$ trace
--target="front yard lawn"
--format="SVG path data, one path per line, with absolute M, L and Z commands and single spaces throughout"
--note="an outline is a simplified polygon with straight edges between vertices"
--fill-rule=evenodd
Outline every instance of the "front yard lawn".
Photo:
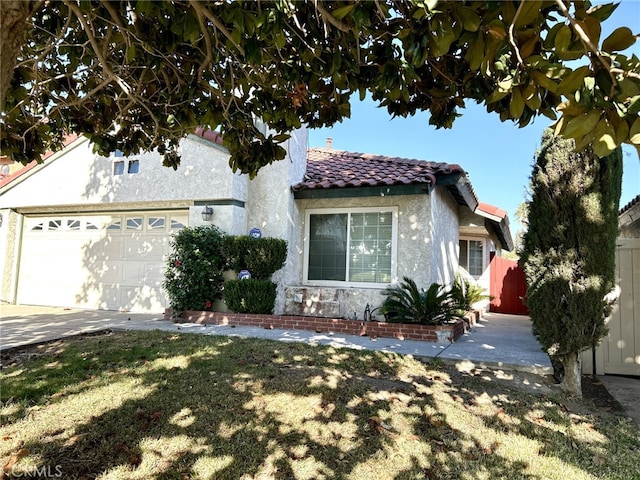
M 423 362 L 401 355 L 253 339 L 158 332 L 122 332 L 70 339 L 32 347 L 11 360 L 19 360 L 0 371 L 1 398 L 0 459 L 5 478 L 43 477 L 73 479 L 451 479 L 640 479 L 640 434 L 634 424 L 587 401 L 567 401 L 541 377 L 488 370 L 461 372 L 449 365 Z

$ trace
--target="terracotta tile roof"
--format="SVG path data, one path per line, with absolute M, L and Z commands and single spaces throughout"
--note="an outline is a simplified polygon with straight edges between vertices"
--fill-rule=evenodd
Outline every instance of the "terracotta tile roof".
M 404 185 L 425 184 L 433 186 L 439 177 L 454 174 L 465 174 L 464 170 L 459 165 L 453 164 L 431 162 L 420 160 L 361 153 L 356 153 L 324 148 L 310 148 L 308 152 L 308 159 L 306 171 L 303 181 L 293 186 L 294 191 L 318 189 Z
M 497 217 L 501 219 L 505 218 L 507 216 L 507 212 L 497 207 L 483 202 L 479 202 L 477 209 L 489 215 Z
M 629 210 L 637 204 L 640 204 L 640 195 L 639 195 L 634 198 L 628 203 L 619 210 L 619 214 L 622 214 Z
M 474 213 L 475 213 L 483 217 L 487 220 L 490 227 L 497 236 L 503 248 L 509 251 L 513 250 L 514 246 L 512 235 L 510 229 L 510 224 L 507 212 L 495 206 L 482 202 L 478 202 L 478 205 Z
M 195 131 L 195 135 L 199 136 L 214 143 L 221 145 L 223 144 L 223 138 L 221 134 L 215 131 L 210 129 L 206 129 L 202 127 L 197 127 Z

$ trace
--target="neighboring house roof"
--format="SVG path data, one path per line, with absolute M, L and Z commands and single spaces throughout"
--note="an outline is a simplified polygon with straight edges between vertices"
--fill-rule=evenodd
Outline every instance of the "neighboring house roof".
M 221 134 L 215 131 L 210 129 L 206 129 L 202 127 L 197 127 L 194 134 L 219 145 L 223 145 L 223 138 Z
M 415 193 L 429 191 L 438 184 L 449 188 L 458 203 L 468 205 L 473 212 L 479 202 L 465 172 L 459 165 L 371 154 L 356 153 L 325 148 L 310 148 L 308 152 L 306 172 L 302 182 L 292 186 L 296 198 L 312 198 L 327 195 L 328 191 L 338 192 L 337 197 L 342 193 L 353 193 L 358 197 L 365 188 L 369 194 L 393 194 L 392 189 L 401 187 L 397 193 L 406 193 L 410 188 Z
M 50 157 L 56 153 L 63 150 L 66 147 L 78 139 L 79 135 L 75 134 L 65 135 L 62 142 L 63 148 L 55 152 L 53 151 L 47 151 L 42 157 L 40 163 L 34 160 L 25 165 L 21 168 L 17 170 L 12 174 L 0 180 L 0 189 L 6 185 L 10 184 L 15 180 L 21 177 L 39 165 L 43 163 Z
M 498 238 L 503 248 L 509 251 L 513 250 L 514 246 L 512 236 L 510 231 L 508 215 L 506 211 L 492 205 L 480 201 L 474 213 L 487 219 L 490 226 Z
M 619 224 L 621 227 L 628 226 L 640 220 L 640 194 L 634 198 L 627 204 L 619 210 Z

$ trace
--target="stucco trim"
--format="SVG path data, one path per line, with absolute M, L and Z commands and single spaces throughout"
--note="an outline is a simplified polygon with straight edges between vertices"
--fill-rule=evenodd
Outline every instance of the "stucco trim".
M 233 206 L 243 208 L 245 208 L 246 202 L 236 199 L 230 198 L 232 199 L 222 199 L 200 200 L 194 201 L 193 204 L 195 206 L 203 206 L 207 205 L 212 206 Z
M 117 212 L 121 213 L 147 211 L 156 211 L 185 210 L 194 205 L 193 202 L 152 202 L 154 203 L 98 204 L 76 205 L 37 206 L 19 207 L 12 209 L 20 214 L 26 215 L 69 214 L 89 214 L 94 213 Z

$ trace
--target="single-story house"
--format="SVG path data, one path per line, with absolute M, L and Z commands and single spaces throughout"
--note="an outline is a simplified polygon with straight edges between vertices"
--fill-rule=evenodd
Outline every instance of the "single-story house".
M 199 129 L 181 142 L 180 150 L 182 161 L 177 171 L 163 167 L 161 156 L 152 152 L 125 158 L 118 150 L 107 158 L 94 153 L 86 137 L 73 138 L 63 149 L 6 177 L 0 184 L 0 302 L 10 303 L 162 313 L 169 304 L 161 287 L 171 235 L 182 227 L 209 224 L 201 215 L 206 206 L 213 207 L 212 223 L 228 234 L 245 234 L 257 227 L 264 236 L 279 237 L 288 241 L 287 264 L 273 276 L 278 288 L 275 312 L 345 318 L 361 318 L 367 303 L 372 309 L 382 304 L 381 290 L 407 276 L 424 288 L 434 282 L 450 284 L 461 269 L 486 287 L 490 257 L 513 247 L 506 211 L 479 202 L 466 173 L 460 165 L 346 152 L 328 148 L 309 148 L 306 128 L 294 132 L 287 146 L 287 158 L 263 168 L 254 180 L 229 169 L 229 155 L 216 132 Z

